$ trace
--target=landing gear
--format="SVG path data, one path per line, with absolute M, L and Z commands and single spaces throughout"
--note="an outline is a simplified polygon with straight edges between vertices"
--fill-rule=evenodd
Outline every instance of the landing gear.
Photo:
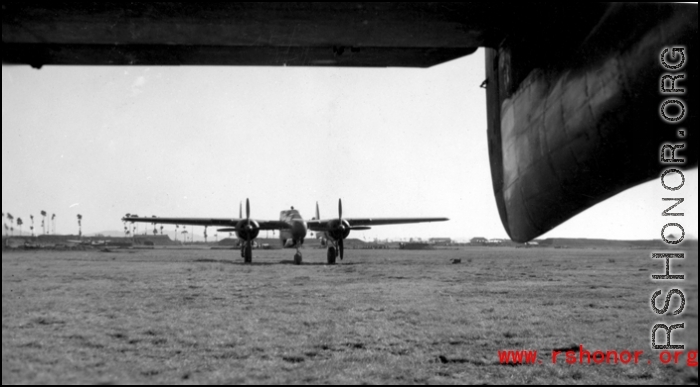
M 246 242 L 242 248 L 241 252 L 244 259 L 244 263 L 252 263 L 252 245 L 250 242 Z
M 299 250 L 299 244 L 297 244 L 297 248 L 296 252 L 294 256 L 294 264 L 299 265 L 302 263 L 302 255 L 300 251 Z
M 329 246 L 327 252 L 327 263 L 330 265 L 334 265 L 336 262 L 337 253 L 336 250 L 334 246 Z

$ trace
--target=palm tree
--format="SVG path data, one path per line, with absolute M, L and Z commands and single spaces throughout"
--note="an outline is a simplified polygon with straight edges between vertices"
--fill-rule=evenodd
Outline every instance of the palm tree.
M 186 229 L 182 231 L 183 237 L 184 242 L 186 243 L 187 234 L 188 234 L 187 230 Z
M 14 228 L 13 226 L 14 218 L 10 213 L 7 213 L 6 216 L 9 221 L 10 225 L 10 236 L 13 236 Z
M 125 235 L 126 238 L 129 234 L 129 232 L 127 222 L 128 221 L 124 220 L 123 223 Z M 131 215 L 132 214 L 129 213 L 125 214 L 124 219 L 131 217 Z
M 160 232 L 161 236 L 163 235 L 163 231 L 164 227 L 161 223 L 160 228 Z
M 204 233 L 205 245 L 207 242 L 207 235 L 208 237 L 207 230 L 207 226 L 205 226 L 204 229 Z
M 176 225 L 175 237 L 175 241 L 178 241 L 178 235 L 179 225 Z
M 55 234 L 55 219 L 56 215 L 54 212 L 51 217 L 52 231 L 52 232 L 50 233 Z
M 22 235 L 22 231 L 21 226 L 22 228 L 23 223 L 22 219 L 18 217 L 17 220 L 17 224 L 19 228 L 20 234 L 21 237 Z
M 42 217 L 41 228 L 42 226 L 42 233 L 45 234 L 46 234 L 45 223 L 45 219 L 47 214 L 46 211 L 41 210 L 40 213 Z
M 31 215 L 30 216 L 31 225 L 30 226 L 31 236 L 34 237 L 34 217 L 35 216 Z
M 136 236 L 138 232 L 138 224 L 136 223 L 132 223 L 132 236 Z M 138 215 L 136 214 L 131 214 L 131 217 L 138 217 Z
M 81 214 L 77 214 L 77 218 L 79 227 L 79 237 L 82 237 L 82 216 Z

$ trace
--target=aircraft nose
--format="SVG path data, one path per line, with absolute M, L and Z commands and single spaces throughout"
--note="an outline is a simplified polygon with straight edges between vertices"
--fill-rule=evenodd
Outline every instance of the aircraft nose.
M 302 238 L 306 236 L 307 228 L 305 223 L 303 222 L 294 222 L 292 228 L 292 233 L 297 237 L 302 237 Z

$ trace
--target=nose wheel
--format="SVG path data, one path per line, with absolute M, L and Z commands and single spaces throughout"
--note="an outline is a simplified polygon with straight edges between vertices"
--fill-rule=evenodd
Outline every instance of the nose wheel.
M 294 254 L 294 264 L 296 265 L 300 265 L 302 262 L 302 255 L 299 249 L 299 244 L 297 244 L 295 256 Z

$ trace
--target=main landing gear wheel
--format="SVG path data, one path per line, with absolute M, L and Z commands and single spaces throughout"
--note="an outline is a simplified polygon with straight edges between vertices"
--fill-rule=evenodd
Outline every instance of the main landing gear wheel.
M 331 246 L 329 246 L 327 252 L 327 263 L 330 265 L 334 265 L 336 262 L 336 257 L 337 255 L 335 247 Z
M 252 263 L 252 247 L 250 244 L 246 244 L 244 248 L 243 249 L 244 263 Z
M 294 256 L 294 264 L 299 265 L 302 263 L 302 257 L 301 253 L 296 253 Z

